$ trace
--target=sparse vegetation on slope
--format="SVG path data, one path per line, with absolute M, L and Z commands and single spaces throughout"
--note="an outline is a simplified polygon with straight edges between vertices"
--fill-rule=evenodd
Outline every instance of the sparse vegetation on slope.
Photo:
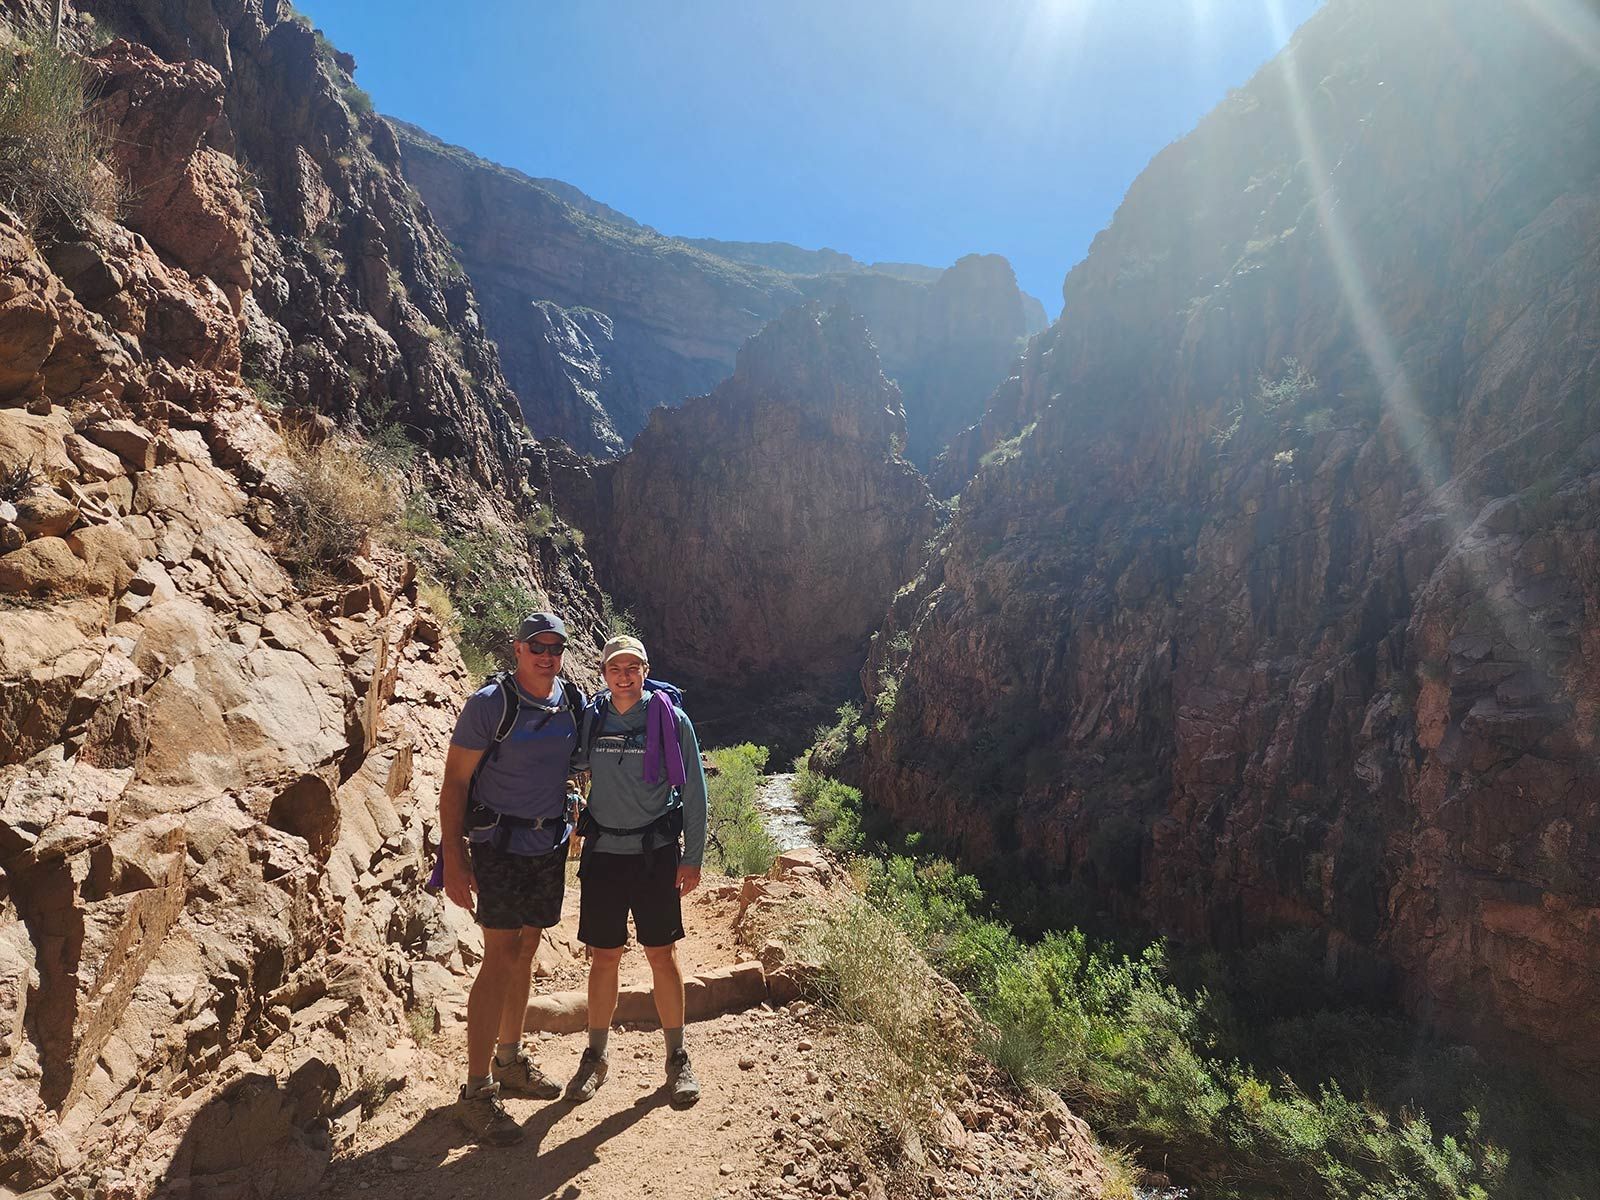
M 1323 979 L 1319 947 L 1289 936 L 1235 958 L 1175 956 L 1160 942 L 1133 951 L 1097 942 L 1071 927 L 1024 939 L 1003 916 L 1008 907 L 943 858 L 892 853 L 884 840 L 868 841 L 875 851 L 856 863 L 867 914 L 893 928 L 966 994 L 983 1020 L 974 1049 L 1018 1084 L 1056 1090 L 1106 1139 L 1126 1145 L 1205 1197 L 1252 1200 L 1288 1194 L 1320 1200 L 1578 1200 L 1600 1194 L 1600 1154 L 1573 1150 L 1584 1138 L 1532 1084 L 1461 1047 L 1431 1040 L 1402 1018 L 1362 1006 L 1357 991 Z M 794 785 L 805 813 L 832 842 L 842 821 L 853 823 L 859 847 L 862 812 L 859 792 L 807 769 L 802 755 Z M 860 928 L 865 916 L 831 923 L 816 946 L 833 990 L 889 935 Z M 839 726 L 823 731 L 814 754 L 834 758 L 855 716 L 842 710 Z M 880 980 L 895 977 L 884 952 L 875 957 Z
M 864 869 L 868 902 L 895 920 L 935 967 L 961 986 L 988 1023 L 977 1049 L 1018 1082 L 1057 1090 L 1104 1136 L 1130 1145 L 1209 1197 L 1250 1198 L 1288 1194 L 1332 1200 L 1482 1200 L 1490 1196 L 1568 1200 L 1600 1194 L 1600 1162 L 1562 1151 L 1564 1120 L 1521 1082 L 1462 1049 L 1429 1042 L 1404 1021 L 1359 1008 L 1314 1007 L 1319 999 L 1291 982 L 1316 975 L 1304 961 L 1281 962 L 1283 947 L 1269 947 L 1232 965 L 1212 956 L 1199 965 L 1172 963 L 1160 942 L 1128 955 L 1069 929 L 1026 943 L 992 915 L 978 882 L 940 859 L 869 858 Z M 1298 990 L 1308 1009 L 1289 1013 L 1271 997 Z
M 117 177 L 104 163 L 111 136 L 104 123 L 86 110 L 88 76 L 81 60 L 52 44 L 47 29 L 31 31 L 22 47 L 0 46 L 0 202 L 15 210 L 32 232 L 55 220 L 77 220 L 90 211 L 113 216 L 121 196 Z

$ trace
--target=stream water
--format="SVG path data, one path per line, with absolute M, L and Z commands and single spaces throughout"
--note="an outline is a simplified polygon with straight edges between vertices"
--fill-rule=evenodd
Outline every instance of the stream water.
M 780 852 L 793 849 L 815 847 L 818 843 L 812 830 L 803 817 L 793 791 L 794 774 L 785 773 L 765 776 L 759 786 L 755 803 L 767 830 L 777 843 Z

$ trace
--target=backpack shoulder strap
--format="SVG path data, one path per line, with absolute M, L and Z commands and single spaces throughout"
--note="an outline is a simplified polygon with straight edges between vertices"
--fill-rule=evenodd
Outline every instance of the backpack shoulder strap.
M 502 712 L 492 741 L 475 766 L 469 779 L 467 790 L 469 813 L 477 803 L 474 798 L 475 786 L 480 774 L 488 763 L 495 755 L 515 724 L 521 707 L 520 700 L 508 674 L 502 671 L 491 676 L 489 680 L 497 689 L 501 699 Z
M 585 759 L 592 751 L 592 747 L 603 723 L 605 710 L 610 694 L 608 688 L 602 688 L 587 702 L 583 709 L 578 748 Z
M 495 747 L 504 741 L 514 726 L 520 711 L 521 703 L 518 691 L 508 674 L 500 673 L 493 677 L 499 691 L 502 702 L 502 712 L 494 738 Z

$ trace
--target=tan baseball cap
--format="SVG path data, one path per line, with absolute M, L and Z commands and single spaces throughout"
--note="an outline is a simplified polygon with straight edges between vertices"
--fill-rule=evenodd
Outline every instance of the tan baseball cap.
M 608 664 L 611 659 L 620 655 L 631 655 L 636 657 L 642 662 L 648 663 L 648 657 L 642 641 L 632 636 L 619 636 L 608 641 L 604 646 L 602 652 L 602 665 Z

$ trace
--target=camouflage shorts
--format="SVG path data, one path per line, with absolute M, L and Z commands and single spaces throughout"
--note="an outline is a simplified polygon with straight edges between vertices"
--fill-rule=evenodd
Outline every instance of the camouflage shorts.
M 548 928 L 559 923 L 564 896 L 567 847 L 564 843 L 548 853 L 532 856 L 519 855 L 498 849 L 488 842 L 474 842 L 471 847 L 472 866 L 477 888 L 476 924 L 486 929 L 509 930 L 525 927 Z

